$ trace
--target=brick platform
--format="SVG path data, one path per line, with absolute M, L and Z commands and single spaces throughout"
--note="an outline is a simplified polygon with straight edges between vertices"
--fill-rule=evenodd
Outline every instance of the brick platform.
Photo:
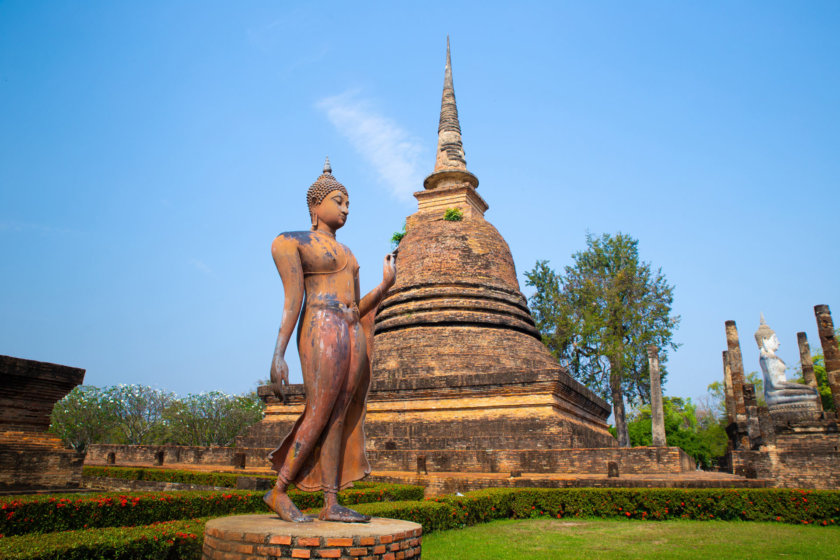
M 369 523 L 355 524 L 327 522 L 316 520 L 311 523 L 297 524 L 282 521 L 274 514 L 236 516 L 214 519 L 206 524 L 202 559 L 210 560 L 242 560 L 270 558 L 277 560 L 294 559 L 343 558 L 359 560 L 401 560 L 409 558 L 420 558 L 422 529 L 419 524 L 398 520 L 375 518 Z

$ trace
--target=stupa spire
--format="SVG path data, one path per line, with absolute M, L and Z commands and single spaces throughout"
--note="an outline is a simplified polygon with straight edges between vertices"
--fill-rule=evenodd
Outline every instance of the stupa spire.
M 445 187 L 468 186 L 474 189 L 478 186 L 478 179 L 468 171 L 461 136 L 461 132 L 454 90 L 449 38 L 447 35 L 447 44 L 445 74 L 438 131 L 438 142 L 435 165 L 432 173 L 424 182 L 425 189 L 430 190 L 439 189 Z M 482 202 L 477 206 L 484 206 L 480 213 L 486 210 L 486 203 Z
M 452 70 L 449 37 L 447 37 L 447 45 L 445 75 L 438 132 L 438 148 L 434 172 L 449 170 L 466 170 L 466 162 L 461 138 L 461 134 L 452 76 Z

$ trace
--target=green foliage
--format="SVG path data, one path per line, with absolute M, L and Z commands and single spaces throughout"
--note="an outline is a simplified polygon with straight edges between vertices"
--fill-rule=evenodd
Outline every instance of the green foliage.
M 690 400 L 676 397 L 663 397 L 663 411 L 667 445 L 680 447 L 707 469 L 712 467 L 716 460 L 725 454 L 728 439 L 724 427 L 715 417 L 707 418 L 698 418 L 696 406 Z M 632 446 L 648 446 L 652 444 L 652 418 L 650 405 L 644 405 L 636 410 L 628 422 L 628 430 Z
M 236 488 L 236 479 L 242 476 L 257 476 L 233 473 L 221 473 L 154 468 L 128 467 L 83 466 L 83 476 L 94 478 L 111 478 L 127 480 L 136 480 L 190 484 L 232 488 Z M 262 476 L 261 478 L 274 481 L 275 477 Z
M 116 426 L 116 417 L 113 410 L 105 396 L 105 391 L 93 386 L 77 386 L 54 406 L 51 415 L 51 421 L 50 432 L 61 438 L 65 445 L 74 449 L 79 452 L 84 452 L 90 444 L 108 441 L 109 437 Z
M 678 316 L 672 316 L 673 290 L 660 270 L 652 270 L 651 264 L 639 261 L 638 241 L 627 235 L 619 233 L 614 236 L 607 234 L 597 237 L 586 235 L 587 249 L 573 255 L 573 265 L 565 267 L 563 276 L 556 274 L 545 261 L 538 261 L 533 270 L 526 272 L 527 284 L 537 289 L 529 301 L 534 319 L 543 341 L 552 353 L 581 382 L 604 398 L 613 402 L 620 443 L 627 426 L 623 425 L 624 398 L 649 402 L 650 384 L 646 349 L 649 344 L 660 348 L 661 379 L 667 379 L 667 349 L 677 349 L 671 338 L 680 320 Z
M 7 497 L 0 500 L 0 534 L 7 536 L 34 533 L 46 533 L 98 527 L 117 527 L 147 525 L 155 522 L 185 519 L 204 516 L 212 516 L 269 511 L 262 499 L 264 492 L 255 492 L 230 490 L 230 492 L 200 492 L 190 491 L 168 492 L 99 493 L 95 494 L 33 495 Z
M 198 492 L 161 493 L 104 494 L 81 497 L 77 494 L 26 496 L 0 501 L 0 535 L 0 557 L 18 560 L 107 558 L 116 559 L 199 558 L 204 524 L 212 516 L 266 510 L 259 492 L 204 493 Z M 379 517 L 408 520 L 422 524 L 425 533 L 469 526 L 495 519 L 560 518 L 613 518 L 647 520 L 685 519 L 704 520 L 739 520 L 826 525 L 835 525 L 840 522 L 840 492 L 778 489 L 505 489 L 477 490 L 461 496 L 447 496 L 431 499 L 365 503 L 350 501 L 358 511 Z M 10 521 L 18 516 L 29 529 L 19 536 L 9 531 Z M 395 485 L 373 485 L 380 490 L 366 494 L 371 500 L 389 495 L 382 488 Z M 215 508 L 211 514 L 189 515 L 202 509 Z M 95 524 L 105 516 L 112 520 L 110 525 Z M 301 508 L 316 507 L 295 499 Z M 182 519 L 172 518 L 173 513 L 187 516 Z M 155 522 L 142 522 L 155 516 L 160 518 Z
M 449 221 L 459 221 L 463 220 L 463 211 L 458 208 L 446 208 L 444 215 L 444 220 Z
M 371 504 L 358 507 L 358 511 L 381 517 L 397 518 L 420 523 L 426 533 L 439 530 L 459 528 L 494 519 L 548 517 L 561 518 L 589 517 L 610 518 L 628 518 L 646 520 L 682 519 L 705 520 L 741 520 L 830 525 L 840 523 L 840 491 L 765 489 L 626 489 L 581 488 L 577 489 L 496 489 L 469 492 L 462 496 L 446 496 L 420 502 L 400 502 L 385 504 Z
M 723 381 L 715 381 L 707 386 L 709 405 L 709 410 L 714 416 L 723 420 L 726 420 L 726 416 L 725 389 Z
M 114 478 L 128 480 L 137 480 L 180 483 L 235 488 L 237 479 L 241 477 L 258 478 L 274 483 L 277 477 L 261 475 L 232 473 L 193 471 L 157 468 L 123 467 L 83 466 L 83 477 Z M 378 495 L 388 500 L 420 499 L 423 495 L 423 486 L 412 485 L 390 484 L 359 481 L 354 483 L 353 488 L 341 491 L 338 496 L 342 503 L 360 503 L 360 498 L 354 498 L 360 490 L 370 491 L 364 495 L 371 496 Z M 370 500 L 366 498 L 361 501 Z
M 396 249 L 406 234 L 406 223 L 403 223 L 402 229 L 400 231 L 394 232 L 391 239 L 392 249 Z
M 818 386 L 820 396 L 824 411 L 834 411 L 835 406 L 828 379 L 823 352 L 819 352 L 813 356 L 814 371 Z
M 0 557 L 9 560 L 88 560 L 96 558 L 119 560 L 165 559 L 170 560 L 193 560 L 201 557 L 204 526 L 209 517 L 185 520 L 167 521 L 143 526 L 88 529 L 41 534 L 33 534 L 0 538 Z
M 763 375 L 757 371 L 751 371 L 745 375 L 745 383 L 754 385 L 755 389 L 755 394 L 757 406 L 766 406 L 766 402 L 764 396 L 764 384 Z
M 46 533 L 96 527 L 138 526 L 158 522 L 205 516 L 216 516 L 269 511 L 262 498 L 266 491 L 250 491 L 232 490 L 228 492 L 212 491 L 138 492 L 124 493 L 110 492 L 83 495 L 77 494 L 30 495 L 0 498 L 0 535 L 10 536 L 31 533 Z M 339 492 L 339 502 L 346 505 L 390 501 L 417 500 L 423 497 L 423 488 L 419 486 L 387 484 L 376 484 L 366 488 L 353 488 Z M 301 510 L 322 507 L 323 500 L 322 494 L 289 490 L 289 497 Z
M 235 437 L 246 428 L 260 421 L 263 417 L 264 403 L 255 396 L 228 395 L 217 391 L 207 393 L 191 394 L 184 398 L 175 400 L 166 408 L 163 417 L 170 431 L 170 441 L 179 445 L 198 446 L 230 446 L 234 444 Z
M 82 451 L 91 443 L 157 445 L 164 444 L 204 446 L 233 446 L 235 436 L 247 427 L 259 421 L 263 415 L 264 404 L 254 391 L 246 395 L 229 395 L 219 392 L 192 394 L 179 398 L 171 393 L 140 385 L 120 385 L 101 389 L 90 386 L 77 387 L 55 405 L 52 413 L 50 430 L 57 435 L 69 446 Z
M 826 411 L 833 411 L 835 407 L 828 379 L 823 352 L 819 351 L 812 355 L 812 359 L 814 371 L 823 408 Z M 801 366 L 796 369 L 796 377 L 792 380 L 799 383 L 805 383 L 802 372 Z M 838 339 L 840 339 L 840 329 L 838 329 Z
M 466 560 L 585 560 L 669 559 L 674 560 L 700 560 L 719 559 L 762 560 L 770 558 L 824 559 L 837 557 L 838 528 L 826 529 L 809 525 L 775 524 L 771 527 L 761 522 L 744 522 L 671 520 L 655 523 L 623 519 L 543 519 L 501 520 L 457 530 L 446 531 L 424 535 L 422 545 L 423 558 L 427 560 L 451 559 Z
M 163 420 L 166 409 L 171 405 L 175 398 L 174 394 L 143 385 L 134 384 L 113 386 L 104 389 L 104 401 L 115 417 L 115 426 L 121 437 L 121 441 L 113 443 L 122 443 L 134 445 L 148 445 L 166 440 L 167 429 Z

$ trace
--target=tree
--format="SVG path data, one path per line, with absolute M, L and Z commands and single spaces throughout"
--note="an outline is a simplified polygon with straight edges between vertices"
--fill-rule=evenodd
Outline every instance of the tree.
M 103 442 L 107 440 L 115 425 L 116 419 L 114 412 L 105 396 L 104 391 L 94 386 L 77 386 L 54 406 L 51 415 L 50 431 L 63 440 L 64 444 L 80 452 L 84 452 L 90 444 Z
M 696 407 L 689 398 L 663 397 L 663 409 L 666 438 L 668 445 L 680 447 L 698 463 L 707 469 L 714 465 L 717 459 L 725 454 L 727 443 L 727 435 L 718 418 L 708 409 Z M 651 428 L 652 421 L 650 405 L 644 405 L 631 412 L 627 428 L 632 446 L 650 446 L 652 441 Z
M 667 349 L 677 349 L 671 335 L 679 322 L 679 317 L 670 315 L 674 288 L 668 284 L 660 269 L 653 271 L 649 263 L 639 262 L 638 241 L 627 235 L 619 233 L 614 236 L 607 234 L 597 237 L 587 234 L 587 249 L 573 255 L 573 265 L 565 267 L 565 275 L 556 275 L 546 261 L 538 261 L 532 271 L 526 272 L 527 284 L 536 288 L 536 292 L 529 300 L 535 321 L 544 342 L 555 357 L 568 368 L 573 376 L 604 398 L 611 401 L 620 446 L 630 446 L 625 413 L 625 398 L 649 401 L 650 387 L 646 347 L 652 343 L 663 350 L 660 360 L 663 383 L 666 376 Z
M 78 386 L 54 406 L 50 431 L 58 436 L 69 446 L 81 452 L 91 443 L 134 444 L 168 444 L 202 446 L 229 446 L 241 431 L 262 419 L 264 404 L 254 391 L 244 395 L 229 395 L 219 392 L 192 394 L 179 398 L 170 393 L 142 385 L 121 385 L 101 389 L 91 386 Z
M 116 418 L 116 426 L 121 436 L 121 443 L 136 445 L 143 445 L 165 443 L 167 439 L 167 427 L 164 421 L 164 413 L 175 399 L 175 394 L 150 387 L 136 384 L 114 386 L 105 390 L 105 398 L 108 404 L 112 409 Z
M 174 401 L 165 414 L 172 442 L 180 445 L 201 446 L 228 446 L 233 444 L 236 436 L 244 429 L 262 419 L 263 415 L 263 402 L 253 393 L 249 395 L 229 395 L 216 391 L 208 393 L 191 394 L 184 398 Z

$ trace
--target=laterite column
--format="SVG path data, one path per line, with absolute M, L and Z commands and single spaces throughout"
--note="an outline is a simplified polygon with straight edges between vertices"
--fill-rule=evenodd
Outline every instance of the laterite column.
M 664 422 L 664 416 L 660 375 L 659 350 L 654 344 L 647 347 L 651 387 L 650 393 L 651 397 L 652 435 L 652 445 L 659 447 L 667 446 Z
M 829 307 L 828 305 L 817 305 L 814 308 L 819 334 L 824 356 L 828 382 L 831 389 L 833 401 L 835 406 L 835 413 L 840 419 L 840 349 L 835 334 L 834 327 Z

